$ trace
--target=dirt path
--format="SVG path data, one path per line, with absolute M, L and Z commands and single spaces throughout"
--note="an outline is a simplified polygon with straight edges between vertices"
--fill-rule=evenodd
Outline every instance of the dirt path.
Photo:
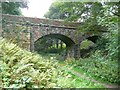
M 113 90 L 116 90 L 118 88 L 120 90 L 120 86 L 117 85 L 105 84 L 105 83 L 101 83 L 102 82 L 97 81 L 78 72 L 74 71 L 74 70 L 70 70 L 70 72 L 75 75 L 90 81 L 89 80 L 93 82 L 98 83 L 106 87 L 106 88 L 113 88 Z M 115 88 L 117 88 L 115 89 Z

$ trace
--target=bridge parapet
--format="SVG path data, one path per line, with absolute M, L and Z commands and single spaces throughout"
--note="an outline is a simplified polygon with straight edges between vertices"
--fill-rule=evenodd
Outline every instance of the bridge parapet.
M 64 42 L 65 42 L 68 47 L 68 51 L 67 55 L 69 56 L 80 57 L 80 43 L 85 39 L 91 37 L 89 36 L 94 36 L 94 33 L 91 33 L 79 34 L 77 30 L 77 25 L 82 25 L 84 24 L 76 23 L 66 23 L 63 21 L 52 20 L 46 19 L 35 18 L 27 17 L 20 16 L 10 15 L 3 14 L 2 16 L 3 22 L 6 24 L 2 26 L 4 27 L 3 28 L 5 32 L 6 33 L 2 32 L 5 33 L 2 35 L 9 38 L 14 38 L 18 40 L 17 42 L 21 40 L 22 41 L 23 41 L 21 45 L 22 45 L 26 44 L 27 46 L 26 47 L 32 51 L 33 49 L 34 51 L 34 45 L 35 41 L 36 41 L 41 38 L 45 36 L 49 36 L 53 37 L 60 39 Z M 7 35 L 11 35 L 10 37 Z M 12 30 L 12 34 L 11 32 Z
M 12 15 L 2 14 L 2 19 L 5 20 L 10 21 L 8 22 L 12 21 L 17 22 L 22 24 L 31 23 L 29 24 L 33 25 L 31 24 L 36 25 L 34 24 L 39 25 L 37 24 L 42 25 L 46 25 L 47 26 L 48 25 L 54 27 L 60 27 L 63 28 L 61 27 L 68 28 L 76 28 L 76 25 L 81 25 L 81 23 L 74 23 L 76 22 L 71 23 L 69 22 L 67 23 L 62 20 L 58 20 L 46 19 L 37 18 L 27 17 L 22 16 Z

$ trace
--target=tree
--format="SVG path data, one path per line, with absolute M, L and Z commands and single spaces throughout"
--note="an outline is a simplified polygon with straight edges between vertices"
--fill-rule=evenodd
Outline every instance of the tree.
M 86 19 L 90 18 L 90 16 L 94 16 L 93 17 L 98 14 L 99 14 L 100 11 L 102 7 L 101 3 L 97 3 L 96 1 L 96 3 L 92 3 L 88 2 L 87 3 L 83 2 L 56 2 L 52 3 L 51 7 L 50 7 L 48 12 L 44 15 L 46 18 L 57 19 L 62 19 L 70 21 L 78 21 L 80 22 L 85 20 Z
M 9 2 L 2 2 L 1 7 L 2 5 L 2 13 L 5 14 L 19 15 L 22 15 L 20 8 L 28 8 L 27 3 L 28 2 L 11 2 L 7 1 Z
M 107 56 L 111 58 L 112 59 L 116 59 L 117 57 L 117 52 L 118 52 L 117 48 L 119 48 L 118 43 L 117 45 L 119 35 L 118 34 L 118 18 L 120 15 L 120 2 L 54 2 L 51 6 L 49 10 L 45 15 L 46 18 L 55 19 L 61 19 L 69 21 L 80 22 L 84 22 L 84 25 L 79 27 L 78 27 L 80 32 L 83 31 L 88 31 L 86 32 L 93 30 L 95 32 L 100 31 L 100 27 L 99 29 L 98 25 L 99 26 L 107 27 L 102 29 L 101 30 L 107 31 L 110 33 L 102 34 L 102 38 L 105 38 L 99 41 L 100 45 L 99 46 L 101 49 L 101 45 L 104 45 L 104 49 L 100 50 L 103 52 L 106 52 L 107 50 Z M 111 42 L 114 42 L 112 45 Z M 108 41 L 103 41 L 106 40 Z
M 27 35 L 24 31 L 25 27 L 21 26 L 17 26 L 15 23 L 13 26 L 12 25 L 8 27 L 6 26 L 6 22 L 4 18 L 2 18 L 2 27 L 3 31 L 0 33 L 1 35 L 2 36 L 8 39 L 9 41 L 10 39 L 10 37 L 13 43 L 17 43 L 19 45 L 17 46 L 23 47 L 23 43 L 22 42 L 24 41 L 25 43 L 25 40 L 27 38 L 23 37 L 26 38 L 24 40 L 23 39 L 22 41 L 23 36 L 21 37 L 20 38 L 21 33 L 24 35 L 25 33 L 27 37 Z M 0 13 L 5 14 L 18 15 L 22 15 L 20 7 L 21 8 L 28 8 L 27 3 L 29 3 L 25 1 L 27 0 L 23 1 L 25 0 L 21 0 L 21 2 L 10 2 L 10 0 L 5 1 L 7 2 L 2 2 L 1 5 L 0 9 L 1 8 L 2 8 L 2 12 Z M 12 29 L 10 28 L 12 27 Z
M 48 12 L 44 15 L 46 18 L 55 19 L 62 19 L 66 21 L 82 22 L 85 22 L 84 26 L 78 28 L 80 28 L 81 31 L 83 27 L 84 31 L 87 29 L 88 30 L 88 28 L 86 28 L 86 26 L 89 27 L 90 30 L 93 29 L 93 26 L 97 25 L 97 20 L 96 20 L 98 15 L 101 15 L 102 17 L 103 14 L 99 12 L 103 9 L 101 8 L 103 8 L 101 3 L 95 2 L 96 3 L 88 2 L 59 2 L 55 1 L 57 2 L 52 3 L 51 7 L 50 7 Z

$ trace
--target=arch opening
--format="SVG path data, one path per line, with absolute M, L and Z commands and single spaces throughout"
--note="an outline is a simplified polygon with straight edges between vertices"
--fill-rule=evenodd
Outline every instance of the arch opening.
M 92 36 L 85 39 L 87 39 L 93 42 L 94 43 L 98 42 L 96 41 L 101 37 L 96 35 L 94 36 Z
M 44 36 L 43 36 L 37 40 L 37 41 L 45 37 L 47 37 L 59 39 L 65 43 L 67 47 L 69 47 L 75 44 L 75 42 L 70 38 L 64 35 L 60 34 L 49 34 Z M 35 42 L 36 42 L 36 41 L 35 40 Z
M 50 51 L 51 52 L 55 52 L 53 53 L 57 52 L 60 52 L 64 50 L 69 47 L 70 47 L 75 44 L 73 40 L 70 38 L 64 35 L 58 34 L 49 34 L 47 35 L 46 35 L 40 38 L 34 42 L 35 50 L 36 51 L 40 51 L 44 50 L 48 52 Z
M 91 36 L 84 39 L 81 43 L 80 50 L 82 59 L 83 58 L 91 56 L 90 55 L 90 51 L 91 53 L 92 49 L 93 51 L 96 46 L 97 40 L 101 37 L 96 35 L 95 36 Z

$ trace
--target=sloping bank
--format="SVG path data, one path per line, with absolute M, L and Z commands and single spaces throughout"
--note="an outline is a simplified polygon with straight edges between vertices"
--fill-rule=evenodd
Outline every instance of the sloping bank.
M 4 39 L 0 38 L 0 78 L 2 82 L 2 87 L 0 84 L 0 87 L 5 88 L 98 88 L 103 88 L 103 86 L 94 83 L 90 81 L 88 81 L 82 78 L 76 77 L 74 75 L 70 74 L 66 67 L 68 67 L 67 65 L 61 66 L 56 60 L 43 57 L 35 53 L 32 53 L 28 51 L 24 50 Z
M 56 87 L 61 87 L 61 83 L 57 82 L 59 81 L 59 78 L 63 78 L 63 79 L 67 77 L 69 75 L 65 73 L 64 73 L 63 69 L 61 72 L 59 65 L 58 66 L 57 61 L 51 60 L 52 61 L 44 59 L 43 57 L 37 54 L 33 53 L 30 52 L 22 49 L 17 46 L 18 45 L 13 44 L 6 40 L 2 38 L 0 38 L 0 77 L 2 80 L 2 86 L 0 87 L 7 88 L 25 88 L 23 87 L 30 88 L 40 88 L 45 87 L 49 88 Z M 65 86 L 68 87 L 70 86 Z

